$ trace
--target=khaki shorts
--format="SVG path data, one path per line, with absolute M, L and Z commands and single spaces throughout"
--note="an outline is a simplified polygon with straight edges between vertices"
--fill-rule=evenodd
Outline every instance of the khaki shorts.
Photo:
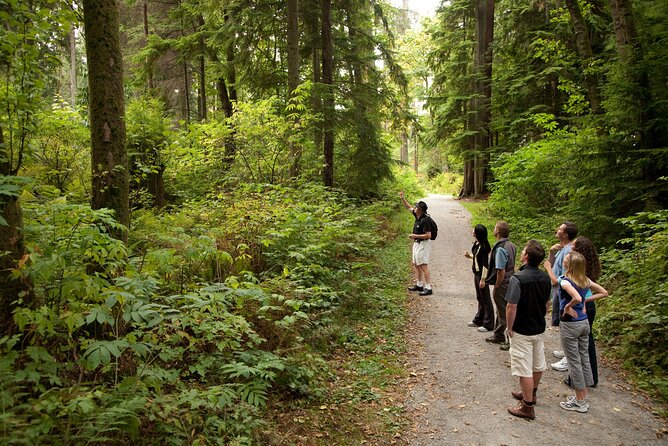
M 432 242 L 431 240 L 421 240 L 423 241 L 413 243 L 412 259 L 412 263 L 416 265 L 428 264 L 430 257 Z
M 531 336 L 526 336 L 516 333 L 514 333 L 510 340 L 511 371 L 512 376 L 527 377 L 532 377 L 534 372 L 541 372 L 546 370 L 546 364 L 544 352 L 543 334 Z

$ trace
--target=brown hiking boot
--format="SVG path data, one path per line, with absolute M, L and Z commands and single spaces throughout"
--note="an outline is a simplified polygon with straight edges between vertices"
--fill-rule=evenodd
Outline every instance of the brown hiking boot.
M 534 406 L 528 406 L 522 399 L 516 407 L 508 407 L 508 411 L 511 415 L 522 418 L 533 420 L 535 419 L 535 415 Z
M 523 399 L 523 395 L 522 391 L 511 391 L 511 395 L 517 400 L 522 401 Z M 533 394 L 533 399 L 534 405 L 536 402 L 536 389 L 534 389 Z

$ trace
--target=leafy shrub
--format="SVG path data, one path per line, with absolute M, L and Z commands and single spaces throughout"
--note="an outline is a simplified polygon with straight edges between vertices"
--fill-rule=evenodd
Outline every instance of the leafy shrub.
M 25 175 L 33 177 L 41 193 L 46 186 L 50 186 L 59 195 L 68 195 L 80 201 L 85 201 L 90 182 L 90 132 L 82 115 L 73 109 L 58 96 L 49 110 L 39 112 L 37 116 L 39 123 L 39 130 L 36 134 L 26 161 Z
M 458 196 L 463 184 L 463 177 L 462 175 L 449 172 L 440 172 L 435 176 L 429 179 L 428 186 L 429 190 L 435 193 Z
M 620 221 L 631 231 L 632 236 L 618 242 L 618 247 L 607 251 L 602 257 L 605 270 L 604 280 L 611 293 L 610 297 L 601 301 L 597 326 L 600 339 L 606 344 L 607 350 L 622 361 L 625 367 L 633 371 L 642 386 L 661 397 L 663 401 L 668 401 L 668 352 L 665 347 L 668 342 L 668 210 L 638 214 Z
M 109 236 L 109 228 L 119 228 L 110 212 L 68 203 L 63 197 L 48 201 L 25 197 L 26 241 L 31 254 L 14 273 L 30 280 L 32 291 L 23 296 L 13 318 L 20 333 L 0 339 L 0 440 L 34 444 L 94 442 L 124 444 L 145 440 L 155 444 L 252 444 L 263 423 L 264 406 L 273 398 L 318 398 L 323 395 L 325 377 L 329 372 L 320 355 L 306 344 L 316 345 L 319 330 L 347 320 L 340 310 L 359 302 L 357 287 L 373 289 L 373 283 L 362 278 L 374 268 L 370 260 L 383 239 L 397 233 L 392 229 L 377 237 L 378 227 L 391 228 L 388 217 L 398 207 L 398 198 L 368 205 L 319 186 L 304 184 L 298 189 L 253 184 L 226 194 L 217 194 L 206 200 L 191 201 L 174 212 L 135 211 L 128 247 Z
M 557 225 L 566 220 L 574 221 L 579 226 L 581 234 L 586 234 L 600 246 L 610 246 L 625 230 L 616 220 L 633 212 L 628 203 L 638 202 L 636 195 L 642 188 L 633 177 L 637 174 L 618 166 L 619 160 L 608 147 L 615 142 L 600 137 L 593 128 L 574 131 L 566 129 L 552 131 L 543 139 L 525 146 L 513 153 L 501 156 L 492 169 L 497 180 L 492 186 L 490 202 L 496 214 L 500 215 L 512 225 L 526 229 L 523 239 L 542 232 L 551 233 Z M 542 115 L 535 118 L 544 126 L 550 125 Z

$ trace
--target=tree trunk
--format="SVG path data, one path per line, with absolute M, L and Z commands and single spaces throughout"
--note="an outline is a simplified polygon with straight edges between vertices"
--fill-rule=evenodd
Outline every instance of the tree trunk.
M 184 90 L 184 102 L 183 117 L 187 124 L 190 124 L 190 116 L 191 112 L 190 101 L 190 89 L 189 74 L 188 65 L 187 61 L 184 61 L 183 66 Z
M 76 39 L 75 28 L 73 24 L 69 34 L 70 58 L 70 106 L 74 109 L 76 106 L 77 80 L 77 62 L 76 43 Z
M 419 172 L 419 152 L 418 135 L 418 131 L 416 127 L 414 125 L 413 130 L 414 146 L 414 150 L 413 165 L 414 171 L 417 175 Z
M 630 0 L 610 0 L 610 6 L 617 48 L 622 63 L 626 64 L 630 64 L 634 62 L 634 46 L 636 39 L 635 23 L 632 12 L 632 8 Z
M 206 79 L 205 64 L 205 58 L 203 54 L 199 56 L 199 83 L 200 85 L 198 97 L 198 117 L 200 122 L 207 121 L 207 111 Z M 203 39 L 200 44 L 203 52 L 204 50 Z
M 314 116 L 321 113 L 322 107 L 321 95 L 318 87 L 321 82 L 321 64 L 320 66 L 321 57 L 319 43 L 322 43 L 319 21 L 320 15 L 315 13 L 307 14 L 308 20 L 308 27 L 310 34 L 310 39 L 312 43 L 311 53 L 312 75 L 312 81 L 314 86 L 312 96 L 312 108 Z M 316 153 L 320 153 L 323 136 L 321 125 L 313 125 L 313 134 L 314 148 Z M 315 10 L 315 4 L 310 4 L 310 10 Z
M 21 208 L 17 197 L 2 195 L 0 199 L 0 216 L 6 221 L 6 226 L 0 226 L 0 333 L 9 333 L 13 325 L 12 320 L 13 303 L 19 298 L 21 293 L 29 290 L 28 284 L 21 280 L 11 278 L 11 270 L 17 267 L 17 263 L 25 254 Z M 9 160 L 8 151 L 5 147 L 2 127 L 0 127 L 0 175 L 15 175 Z
M 401 146 L 400 159 L 402 163 L 409 164 L 409 149 L 408 151 L 409 139 L 407 128 L 403 128 L 401 132 Z
M 299 28 L 298 24 L 299 8 L 298 0 L 288 0 L 288 15 L 287 20 L 288 30 L 287 34 L 288 46 L 288 98 L 292 98 L 293 94 L 299 84 Z M 290 142 L 290 151 L 292 162 L 290 169 L 290 177 L 295 178 L 299 175 L 300 167 L 301 151 L 299 145 L 294 142 Z M 299 121 L 297 118 L 295 124 Z
M 116 0 L 83 0 L 84 21 L 86 48 L 89 73 L 89 98 L 92 156 L 92 209 L 108 208 L 114 211 L 117 220 L 128 228 L 130 223 L 129 200 L 129 171 L 126 144 L 126 131 L 124 115 L 124 92 L 122 56 L 119 39 L 119 18 Z M 112 231 L 113 236 L 127 241 L 127 231 Z
M 474 70 L 476 74 L 475 87 L 475 96 L 472 102 L 474 114 L 472 125 L 476 132 L 473 141 L 473 153 L 470 160 L 471 164 L 469 172 L 473 174 L 472 180 L 468 180 L 472 185 L 472 191 L 467 189 L 465 197 L 472 193 L 476 198 L 482 196 L 486 187 L 486 179 L 488 167 L 487 156 L 490 147 L 491 123 L 491 100 L 492 64 L 493 58 L 492 47 L 494 24 L 494 0 L 477 0 L 475 4 L 476 32 L 476 43 L 474 61 Z
M 599 114 L 602 112 L 597 75 L 587 73 L 587 70 L 593 62 L 593 53 L 585 21 L 577 0 L 564 0 L 573 23 L 574 33 L 579 56 L 582 63 L 584 74 L 584 81 L 591 109 L 594 114 Z
M 333 57 L 332 29 L 331 18 L 331 0 L 321 0 L 322 24 L 322 82 L 325 87 L 323 105 L 323 131 L 324 139 L 323 150 L 324 154 L 323 181 L 324 185 L 328 187 L 332 187 L 334 183 L 334 111 L 333 66 L 334 62 Z
M 149 36 L 148 6 L 148 0 L 143 0 L 143 15 L 144 35 L 146 44 L 148 44 Z M 147 86 L 149 90 L 152 90 L 154 86 L 153 73 L 153 69 L 151 59 L 147 58 L 146 62 Z

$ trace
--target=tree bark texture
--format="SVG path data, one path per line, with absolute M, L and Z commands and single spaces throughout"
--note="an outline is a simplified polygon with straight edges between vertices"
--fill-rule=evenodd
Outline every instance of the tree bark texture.
M 408 150 L 409 142 L 409 138 L 407 129 L 403 127 L 401 134 L 401 147 L 400 158 L 402 163 L 408 164 L 409 160 L 409 148 Z
M 322 82 L 325 87 L 323 103 L 323 134 L 324 138 L 323 147 L 324 158 L 323 175 L 323 182 L 325 186 L 332 187 L 334 183 L 334 111 L 333 66 L 334 62 L 332 36 L 331 10 L 332 6 L 331 0 L 321 0 L 322 26 Z
M 474 55 L 475 91 L 475 95 L 472 101 L 473 114 L 474 118 L 472 124 L 476 133 L 473 139 L 473 150 L 470 169 L 464 170 L 473 175 L 472 181 L 465 181 L 465 185 L 472 186 L 465 195 L 479 197 L 485 192 L 488 167 L 488 152 L 490 147 L 491 123 L 491 102 L 492 92 L 491 88 L 493 55 L 492 48 L 494 25 L 494 0 L 476 0 L 474 9 L 475 15 L 476 43 Z
M 593 52 L 585 21 L 577 0 L 564 0 L 573 24 L 575 38 L 579 56 L 582 62 L 584 71 L 584 81 L 591 109 L 594 114 L 599 114 L 602 112 L 598 81 L 596 75 L 591 73 L 587 73 L 587 70 L 593 61 Z
M 119 39 L 119 20 L 118 7 L 115 0 L 83 0 L 86 49 L 89 72 L 89 98 L 92 151 L 92 209 L 108 208 L 114 210 L 118 221 L 129 228 L 130 221 L 129 204 L 129 175 L 124 114 L 124 92 L 122 56 Z M 127 241 L 127 233 L 114 232 L 114 236 Z
M 76 41 L 75 28 L 73 25 L 69 34 L 70 65 L 70 71 L 69 75 L 70 81 L 70 105 L 73 109 L 76 105 L 77 81 L 77 64 Z
M 0 199 L 0 216 L 6 220 L 8 226 L 0 226 L 0 333 L 9 333 L 12 321 L 13 302 L 19 298 L 20 293 L 29 289 L 26 283 L 21 280 L 16 280 L 11 277 L 11 269 L 17 268 L 17 262 L 25 255 L 21 206 L 17 197 L 2 195 Z M 0 128 L 0 175 L 14 175 L 9 159 L 4 141 L 2 128 Z
M 307 8 L 305 8 L 304 13 L 306 20 L 309 33 L 308 40 L 311 45 L 311 53 L 312 81 L 314 86 L 312 94 L 311 106 L 315 115 L 321 113 L 322 105 L 321 93 L 318 87 L 321 82 L 321 45 L 322 41 L 321 34 L 319 2 L 314 0 L 308 0 Z M 320 153 L 322 145 L 323 134 L 321 125 L 313 125 L 313 138 L 315 153 Z
M 146 43 L 147 45 L 150 33 L 149 29 L 148 10 L 148 0 L 143 0 L 142 8 L 144 35 Z M 154 86 L 152 61 L 147 57 L 146 64 L 147 86 L 149 89 L 153 89 Z
M 292 98 L 294 92 L 299 84 L 299 63 L 300 59 L 299 48 L 299 4 L 298 0 L 288 0 L 288 13 L 287 20 L 288 30 L 287 34 L 288 48 L 288 98 Z M 300 146 L 293 142 L 290 145 L 290 151 L 292 159 L 292 163 L 290 167 L 290 177 L 295 178 L 299 175 L 301 154 Z
M 631 4 L 630 0 L 609 0 L 611 13 L 612 17 L 616 43 L 621 62 L 626 64 L 633 63 L 634 55 L 634 45 L 636 38 L 635 22 L 633 17 Z

